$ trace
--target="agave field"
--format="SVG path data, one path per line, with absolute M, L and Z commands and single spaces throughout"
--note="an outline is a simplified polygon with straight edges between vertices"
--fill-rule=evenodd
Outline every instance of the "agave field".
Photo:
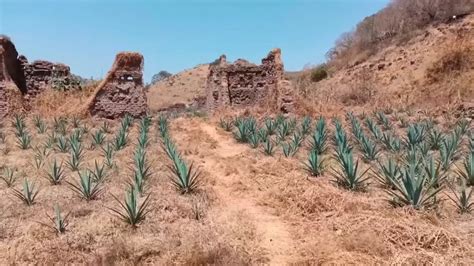
M 459 120 L 451 129 L 442 129 L 435 125 L 435 121 L 428 119 L 411 123 L 400 121 L 397 126 L 384 112 L 376 112 L 372 115 L 364 115 L 359 119 L 352 113 L 347 114 L 344 122 L 336 118 L 329 122 L 322 116 L 313 121 L 309 116 L 300 119 L 278 116 L 274 118 L 264 118 L 259 122 L 253 117 L 222 118 L 219 123 L 221 128 L 232 133 L 237 142 L 248 144 L 253 149 L 260 149 L 266 156 L 274 156 L 277 152 L 286 157 L 302 158 L 297 153 L 306 154 L 302 164 L 309 176 L 316 177 L 327 174 L 338 187 L 354 191 L 365 191 L 370 185 L 381 187 L 387 194 L 387 200 L 393 205 L 398 207 L 409 206 L 415 209 L 433 208 L 443 198 L 449 199 L 457 208 L 460 213 L 472 212 L 474 205 L 473 190 L 474 182 L 474 132 L 467 120 Z
M 343 117 L 259 117 L 247 116 L 225 117 L 217 121 L 203 117 L 170 118 L 160 115 L 137 119 L 127 116 L 120 120 L 99 120 L 64 117 L 49 118 L 16 115 L 0 124 L 0 189 L 2 220 L 0 227 L 0 256 L 1 263 L 57 263 L 67 258 L 66 262 L 107 263 L 257 264 L 347 262 L 338 258 L 357 258 L 359 263 L 381 263 L 385 261 L 409 263 L 428 257 L 433 263 L 450 261 L 465 262 L 474 257 L 469 251 L 470 227 L 474 205 L 474 131 L 467 119 L 443 124 L 432 118 L 402 118 L 392 113 L 376 112 L 372 114 L 348 114 Z

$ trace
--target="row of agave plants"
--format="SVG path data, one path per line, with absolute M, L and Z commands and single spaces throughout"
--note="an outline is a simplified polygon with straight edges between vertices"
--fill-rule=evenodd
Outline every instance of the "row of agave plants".
M 264 118 L 260 128 L 256 119 L 252 117 L 239 117 L 235 119 L 221 119 L 220 126 L 227 131 L 232 132 L 237 142 L 248 143 L 253 148 L 258 147 L 258 143 L 262 143 L 264 153 L 270 156 L 268 141 L 282 147 L 283 155 L 287 157 L 292 156 L 303 146 L 308 152 L 308 156 L 303 164 L 304 169 L 312 176 L 320 176 L 327 172 L 338 186 L 355 191 L 366 191 L 371 179 L 377 180 L 389 196 L 389 201 L 395 206 L 411 206 L 416 209 L 435 206 L 439 201 L 439 194 L 446 188 L 451 189 L 451 193 L 445 193 L 448 198 L 452 200 L 461 213 L 472 211 L 474 204 L 472 200 L 474 181 L 474 135 L 467 121 L 461 119 L 452 130 L 444 133 L 438 129 L 431 120 L 406 125 L 406 137 L 399 138 L 389 119 L 383 113 L 377 112 L 375 121 L 367 116 L 363 124 L 351 113 L 346 116 L 352 135 L 347 134 L 341 121 L 337 119 L 333 120 L 334 132 L 330 133 L 326 120 L 322 116 L 313 124 L 310 118 L 304 117 L 299 124 L 295 118 L 287 119 L 281 116 L 274 118 Z M 363 164 L 354 156 L 359 151 Z M 287 135 L 291 137 L 286 141 Z
M 97 200 L 103 194 L 109 170 L 119 168 L 114 160 L 115 154 L 129 145 L 129 131 L 134 122 L 132 117 L 124 116 L 116 133 L 112 135 L 110 124 L 104 121 L 101 126 L 93 132 L 77 118 L 72 119 L 70 125 L 66 118 L 60 118 L 54 119 L 52 129 L 49 134 L 47 123 L 39 117 L 34 117 L 33 122 L 39 135 L 45 135 L 45 142 L 34 147 L 34 167 L 37 175 L 46 178 L 51 185 L 60 185 L 65 183 L 82 199 L 88 201 Z M 112 195 L 117 203 L 116 207 L 109 208 L 111 212 L 127 223 L 135 227 L 144 220 L 150 209 L 150 195 L 146 191 L 152 173 L 146 150 L 150 143 L 149 132 L 152 122 L 151 117 L 144 117 L 139 122 L 139 132 L 136 146 L 132 160 L 132 175 L 126 186 L 124 200 Z M 160 135 L 162 139 L 162 146 L 171 161 L 169 168 L 171 182 L 181 193 L 189 193 L 199 187 L 200 173 L 195 171 L 192 165 L 188 166 L 172 141 L 168 129 L 168 120 L 160 116 L 158 126 Z M 20 175 L 11 167 L 5 167 L 0 177 L 11 190 L 13 195 L 29 206 L 34 205 L 40 190 L 36 183 L 25 177 L 22 183 L 22 187 L 18 189 L 14 187 Z M 28 132 L 25 118 L 21 116 L 14 116 L 12 124 L 19 149 L 26 150 L 31 148 L 31 136 Z M 63 215 L 57 203 L 54 207 L 54 215 L 49 218 L 53 224 L 43 224 L 54 229 L 59 233 L 65 232 L 68 225 L 68 215 Z M 100 149 L 103 155 L 103 163 L 95 160 L 93 168 L 87 168 L 83 166 L 86 150 L 93 150 Z M 62 157 L 69 153 L 66 163 L 55 158 L 50 161 L 47 169 L 43 169 L 46 162 L 53 152 Z M 76 173 L 79 178 L 70 182 L 65 167 L 69 168 L 71 174 Z M 86 146 L 84 137 L 90 133 L 90 143 Z M 5 142 L 5 135 L 2 131 L 2 142 Z M 107 135 L 111 135 L 108 140 Z

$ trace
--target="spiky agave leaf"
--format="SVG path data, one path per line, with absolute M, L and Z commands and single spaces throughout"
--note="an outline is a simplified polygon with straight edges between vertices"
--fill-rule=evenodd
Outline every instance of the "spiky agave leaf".
M 419 209 L 428 205 L 431 205 L 429 200 L 433 200 L 443 187 L 434 188 L 435 183 L 427 182 L 427 176 L 422 172 L 420 173 L 416 171 L 414 167 L 407 167 L 402 170 L 402 174 L 401 178 L 398 182 L 394 183 L 395 187 L 395 190 L 387 189 L 386 188 L 386 192 L 393 197 L 392 204 L 399 206 L 411 206 L 416 209 Z
M 332 174 L 334 178 L 334 182 L 340 186 L 352 191 L 360 190 L 364 190 L 370 177 L 366 175 L 370 168 L 368 168 L 362 172 L 359 171 L 359 161 L 354 162 L 352 151 L 346 152 L 341 152 L 338 157 L 339 169 L 331 169 L 333 170 Z
M 12 187 L 16 181 L 17 180 L 17 176 L 12 168 L 6 167 L 3 171 L 2 175 L 0 177 L 8 187 Z
M 45 177 L 52 185 L 56 185 L 60 184 L 62 180 L 66 177 L 64 171 L 63 167 L 63 163 L 61 161 L 61 164 L 58 164 L 56 158 L 50 166 L 49 171 L 46 172 L 46 177 Z
M 179 157 L 174 160 L 172 166 L 168 165 L 168 169 L 170 170 L 172 174 L 170 178 L 173 185 L 183 194 L 192 192 L 200 186 L 201 182 L 201 171 L 194 171 L 193 163 L 188 167 L 185 161 Z
M 273 156 L 274 150 L 274 146 L 273 142 L 270 138 L 265 142 L 264 141 L 263 145 L 264 152 L 266 155 Z
M 312 176 L 318 176 L 322 175 L 325 167 L 325 161 L 320 154 L 318 154 L 315 150 L 310 151 L 306 164 L 305 162 L 304 164 L 305 170 Z
M 462 214 L 467 213 L 471 213 L 474 208 L 474 202 L 471 198 L 474 193 L 474 189 L 471 188 L 468 193 L 464 180 L 463 180 L 460 191 L 458 191 L 453 187 L 455 186 L 450 186 L 450 188 L 454 195 L 454 197 L 453 197 L 448 194 L 445 195 L 454 203 L 458 210 L 458 212 Z
M 72 190 L 82 198 L 88 201 L 97 199 L 101 195 L 103 191 L 102 187 L 102 183 L 93 181 L 92 174 L 88 169 L 84 171 L 78 172 L 79 179 L 80 180 L 76 183 L 65 181 L 70 185 Z
M 402 172 L 401 174 L 401 169 L 394 159 L 391 157 L 387 160 L 386 160 L 385 164 L 383 164 L 379 162 L 379 170 L 375 175 L 379 182 L 387 188 L 394 189 L 396 184 L 401 178 Z
M 465 181 L 468 186 L 474 186 L 474 151 L 473 149 L 466 157 L 462 164 L 462 167 L 456 167 L 458 168 L 456 172 L 459 177 L 463 180 Z
M 66 232 L 67 228 L 69 225 L 69 217 L 70 213 L 69 213 L 64 216 L 62 214 L 58 204 L 55 204 L 54 208 L 54 215 L 52 216 L 47 215 L 48 218 L 53 225 L 52 225 L 45 223 L 39 223 L 53 230 L 58 234 L 61 234 Z
M 363 159 L 367 162 L 373 161 L 376 160 L 380 152 L 380 149 L 378 148 L 376 143 L 371 141 L 370 139 L 364 136 L 363 136 L 361 140 L 361 149 L 363 153 Z
M 94 182 L 100 183 L 104 182 L 107 175 L 107 173 L 105 169 L 105 164 L 99 165 L 98 161 L 96 159 L 94 162 L 94 169 L 90 170 L 89 168 L 90 173 L 91 171 L 92 177 Z
M 95 131 L 95 133 L 91 134 L 92 136 L 93 143 L 95 146 L 99 146 L 103 144 L 105 140 L 106 137 L 104 131 L 103 132 L 100 128 L 99 130 Z
M 145 220 L 147 215 L 151 211 L 149 207 L 150 195 L 149 195 L 143 200 L 141 204 L 139 203 L 138 192 L 135 188 L 128 188 L 125 193 L 125 197 L 123 201 L 119 200 L 116 196 L 112 195 L 115 201 L 119 204 L 118 208 L 112 208 L 106 207 L 110 210 L 116 215 L 123 221 L 129 224 L 135 228 L 139 225 L 138 224 Z
M 12 189 L 13 195 L 22 201 L 28 206 L 30 206 L 34 204 L 37 196 L 39 192 L 39 189 L 37 189 L 35 184 L 31 182 L 26 178 L 25 177 L 23 184 L 22 190 Z

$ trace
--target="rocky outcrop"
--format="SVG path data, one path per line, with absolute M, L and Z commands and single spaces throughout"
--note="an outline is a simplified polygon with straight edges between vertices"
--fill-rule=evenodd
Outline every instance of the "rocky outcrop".
M 141 54 L 132 52 L 123 52 L 116 55 L 115 61 L 111 69 L 102 83 L 98 86 L 88 107 L 89 113 L 94 116 L 112 119 L 124 116 L 126 114 L 136 117 L 145 116 L 148 110 L 147 100 L 143 84 L 142 72 L 143 70 L 144 59 Z
M 231 64 L 227 62 L 224 55 L 210 65 L 207 81 L 206 92 L 207 97 L 206 106 L 208 110 L 213 110 L 220 107 L 226 106 L 245 107 L 243 106 L 266 105 L 271 107 L 275 107 L 282 103 L 286 104 L 284 108 L 278 107 L 280 109 L 287 111 L 291 109 L 290 97 L 286 96 L 284 100 L 282 95 L 288 95 L 289 92 L 281 92 L 282 87 L 287 88 L 283 81 L 284 67 L 281 58 L 281 53 L 280 49 L 274 49 L 263 59 L 261 65 L 256 65 L 240 59 Z

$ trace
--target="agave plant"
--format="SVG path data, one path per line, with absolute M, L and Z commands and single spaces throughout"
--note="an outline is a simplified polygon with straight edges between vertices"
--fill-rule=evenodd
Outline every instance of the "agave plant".
M 138 143 L 139 147 L 140 147 L 144 148 L 148 146 L 149 141 L 147 132 L 145 131 L 141 131 L 138 138 Z
M 70 213 L 69 213 L 64 216 L 62 214 L 60 209 L 58 205 L 56 204 L 53 209 L 54 211 L 54 215 L 52 216 L 48 216 L 48 218 L 52 224 L 52 225 L 44 223 L 39 223 L 53 230 L 58 234 L 62 234 L 66 232 L 67 228 L 69 225 L 69 217 Z
M 66 177 L 64 171 L 62 162 L 61 164 L 56 163 L 58 162 L 55 159 L 50 167 L 49 171 L 46 172 L 46 178 L 52 185 L 56 185 L 60 184 L 62 180 Z
M 257 135 L 259 139 L 259 142 L 266 142 L 268 139 L 270 135 L 267 130 L 268 129 L 262 128 L 261 128 L 257 131 Z
M 27 178 L 25 178 L 23 184 L 22 190 L 13 189 L 13 195 L 19 199 L 23 202 L 28 206 L 30 206 L 34 204 L 37 196 L 39 192 L 39 190 L 37 189 L 35 184 L 30 182 Z
M 16 114 L 13 116 L 12 125 L 15 129 L 15 133 L 17 137 L 18 137 L 24 134 L 26 130 L 26 125 L 24 117 L 21 115 Z
M 125 193 L 125 197 L 123 201 L 119 200 L 116 196 L 112 195 L 112 197 L 116 200 L 119 205 L 119 208 L 109 208 L 113 213 L 117 215 L 120 219 L 129 224 L 135 228 L 143 221 L 144 221 L 147 215 L 150 211 L 149 205 L 150 195 L 145 198 L 141 204 L 139 203 L 138 192 L 135 188 L 128 188 Z
M 92 174 L 88 169 L 84 171 L 78 172 L 79 180 L 77 183 L 69 182 L 66 181 L 71 187 L 72 190 L 82 198 L 88 201 L 97 199 L 101 195 L 103 191 L 101 182 L 94 182 Z
M 275 134 L 277 126 L 278 126 L 276 122 L 272 119 L 271 118 L 267 118 L 265 121 L 265 127 L 266 131 L 270 136 Z
M 423 173 L 423 171 L 417 172 L 414 167 L 407 167 L 402 170 L 401 179 L 394 181 L 394 190 L 388 188 L 386 192 L 393 197 L 392 204 L 396 206 L 411 206 L 416 209 L 419 209 L 428 205 L 432 205 L 437 194 L 442 190 L 442 186 L 435 188 L 436 183 L 427 181 L 428 176 Z
M 458 176 L 467 183 L 468 186 L 474 186 L 474 151 L 471 151 L 466 157 L 464 161 L 463 162 L 462 167 L 458 167 L 457 171 L 456 171 Z
M 72 170 L 70 171 L 78 171 L 82 162 L 83 158 L 84 158 L 82 146 L 79 143 L 79 146 L 70 146 L 72 147 L 76 147 L 71 150 L 70 158 L 67 162 L 68 167 Z
M 100 130 L 106 134 L 111 133 L 110 126 L 108 122 L 107 121 L 103 121 L 102 126 L 101 124 Z
M 376 112 L 376 116 L 379 123 L 380 124 L 384 127 L 385 130 L 387 130 L 391 129 L 391 125 L 390 121 L 386 115 L 382 112 Z
M 429 141 L 432 150 L 439 150 L 441 146 L 444 139 L 444 134 L 440 132 L 437 128 L 433 128 L 429 133 Z
M 79 118 L 75 116 L 73 116 L 71 120 L 71 121 L 73 128 L 79 128 L 81 126 L 81 122 L 80 118 Z
M 47 127 L 46 123 L 42 120 L 40 116 L 36 115 L 33 118 L 33 122 L 36 128 L 38 133 L 41 134 L 42 134 L 46 133 L 47 129 Z
M 3 180 L 7 187 L 12 187 L 16 181 L 17 179 L 17 175 L 16 175 L 14 170 L 8 167 L 7 167 L 3 169 L 3 173 L 0 177 Z
M 364 136 L 363 136 L 360 143 L 361 143 L 361 149 L 363 153 L 363 159 L 367 162 L 373 161 L 376 160 L 380 152 L 380 149 L 378 148 L 376 143 L 372 141 L 368 138 Z
M 301 133 L 304 137 L 305 136 L 310 133 L 311 127 L 311 118 L 307 116 L 306 116 L 302 119 L 301 126 Z
M 316 129 L 312 136 L 310 144 L 310 149 L 315 151 L 320 155 L 325 153 L 327 149 L 327 140 L 328 134 L 327 132 L 325 123 L 324 118 L 320 118 L 317 123 Z
M 63 153 L 66 153 L 69 149 L 69 140 L 65 137 L 62 135 L 61 135 L 57 138 L 57 142 L 56 146 L 57 150 Z
M 64 136 L 66 135 L 67 129 L 67 121 L 65 118 L 61 117 L 57 118 L 55 117 L 53 121 L 53 127 L 55 132 Z
M 21 150 L 22 149 L 25 150 L 30 148 L 31 146 L 31 137 L 27 131 L 24 131 L 21 133 L 22 134 L 17 136 L 17 144 Z
M 302 146 L 303 140 L 303 134 L 297 131 L 295 131 L 292 136 L 291 140 L 290 140 L 292 145 L 295 149 L 295 150 Z
M 230 119 L 220 118 L 219 125 L 221 128 L 228 132 L 232 131 L 233 123 L 234 122 Z
M 430 157 L 424 161 L 424 172 L 426 176 L 427 182 L 434 188 L 439 188 L 445 181 L 447 177 L 446 173 L 442 169 L 442 165 L 440 162 L 436 163 L 433 157 Z
M 291 130 L 291 126 L 290 122 L 289 122 L 285 120 L 277 127 L 277 135 L 279 140 L 282 141 L 290 134 Z
M 95 132 L 92 136 L 93 145 L 95 146 L 99 146 L 103 144 L 105 140 L 106 137 L 104 131 L 103 131 L 100 129 L 96 131 Z
M 122 149 L 127 145 L 128 139 L 128 133 L 126 128 L 122 127 L 115 136 L 113 140 L 113 144 L 116 151 L 118 151 Z
M 172 160 L 172 165 L 167 166 L 173 175 L 170 178 L 173 185 L 183 194 L 192 192 L 198 188 L 201 182 L 201 171 L 195 171 L 192 164 L 188 167 L 187 163 L 182 159 L 178 156 Z
M 252 135 L 251 128 L 251 122 L 248 120 L 244 118 L 238 118 L 237 120 L 236 118 L 235 124 L 237 129 L 234 133 L 234 138 L 239 142 L 243 143 L 247 143 L 249 141 L 249 137 L 251 133 Z
M 458 210 L 458 212 L 462 214 L 467 213 L 471 213 L 474 208 L 474 201 L 472 200 L 472 196 L 474 193 L 474 189 L 470 188 L 469 192 L 467 192 L 466 184 L 463 181 L 460 190 L 458 191 L 452 186 L 450 186 L 454 196 L 449 196 L 451 195 L 447 194 L 447 197 L 454 203 Z
M 465 135 L 468 131 L 470 123 L 469 121 L 465 119 L 462 119 L 458 121 L 456 125 L 455 131 L 458 131 L 458 134 L 461 136 Z
M 399 152 L 401 149 L 401 144 L 400 140 L 391 133 L 384 132 L 381 139 L 383 144 L 385 145 L 386 149 L 392 152 Z
M 293 155 L 295 151 L 294 150 L 294 146 L 293 148 L 292 144 L 284 143 L 282 143 L 282 150 L 285 157 L 289 157 Z
M 354 162 L 352 151 L 346 151 L 348 152 L 343 152 L 338 156 L 337 160 L 339 164 L 339 169 L 331 169 L 333 170 L 332 174 L 335 179 L 334 182 L 340 186 L 353 191 L 365 189 L 369 177 L 366 175 L 370 168 L 368 168 L 362 172 L 359 171 L 359 161 Z
M 461 136 L 458 135 L 454 133 L 452 134 L 451 134 L 447 137 L 443 139 L 440 149 L 440 157 L 442 162 L 443 168 L 443 170 L 447 171 L 451 167 L 452 163 L 456 160 L 458 155 L 459 149 L 461 142 Z
M 251 147 L 254 149 L 258 147 L 260 142 L 260 138 L 257 133 L 253 133 L 255 134 L 250 134 L 248 138 L 248 141 Z
M 351 123 L 352 132 L 355 138 L 360 142 L 362 138 L 363 134 L 364 135 L 362 127 L 359 121 L 351 114 L 349 116 Z
M 411 148 L 415 147 L 420 143 L 423 141 L 425 134 L 425 127 L 421 124 L 413 124 L 408 127 L 407 132 L 407 136 L 405 141 L 408 147 Z
M 113 157 L 114 153 L 114 149 L 112 144 L 108 143 L 106 143 L 108 144 L 104 146 L 106 147 L 102 147 L 103 157 L 104 155 L 104 161 L 105 165 L 106 165 L 110 168 L 114 166 Z
M 263 144 L 264 153 L 269 156 L 272 156 L 274 152 L 274 146 L 273 142 L 270 138 L 265 142 Z
M 99 164 L 96 159 L 96 161 L 94 161 L 94 168 L 91 170 L 90 168 L 89 171 L 92 175 L 93 181 L 97 183 L 102 183 L 104 182 L 106 177 L 107 177 L 107 173 L 105 169 L 105 164 L 99 165 Z
M 309 154 L 307 161 L 304 165 L 305 166 L 305 170 L 312 176 L 318 176 L 322 175 L 325 167 L 325 161 L 320 154 L 319 155 L 316 151 L 312 150 Z
M 368 117 L 367 117 L 365 121 L 368 128 L 375 138 L 376 139 L 381 139 L 382 135 L 382 131 L 380 129 L 374 121 Z
M 401 179 L 402 172 L 401 174 L 401 169 L 394 159 L 393 158 L 389 158 L 385 163 L 386 164 L 383 164 L 379 162 L 379 171 L 375 176 L 383 186 L 387 188 L 394 189 L 395 188 L 395 184 Z

